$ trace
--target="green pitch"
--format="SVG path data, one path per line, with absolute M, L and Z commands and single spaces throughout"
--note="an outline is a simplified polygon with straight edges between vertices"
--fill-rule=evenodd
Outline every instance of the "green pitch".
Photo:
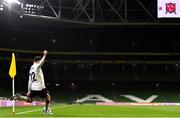
M 180 117 L 180 106 L 106 106 L 86 105 L 66 105 L 58 104 L 54 104 L 51 106 L 53 114 L 51 115 L 46 115 L 43 113 L 42 112 L 42 106 L 23 107 L 16 107 L 16 115 L 14 116 L 12 114 L 12 108 L 10 107 L 4 108 L 0 108 L 0 117 L 39 117 L 39 118 L 44 117 L 67 117 L 65 118 L 70 117 L 86 117 L 90 118 L 95 117 L 101 118 L 116 117 L 124 117 L 128 118 L 132 117 L 134 118 L 139 117 L 143 118 L 147 117 L 150 118 L 150 117 L 154 118 L 159 117 L 167 118 L 174 117 L 172 118 L 179 117 Z

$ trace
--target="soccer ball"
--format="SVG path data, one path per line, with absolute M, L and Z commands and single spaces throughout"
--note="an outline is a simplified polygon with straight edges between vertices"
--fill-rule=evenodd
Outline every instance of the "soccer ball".
M 46 112 L 46 107 L 44 107 L 42 111 L 43 111 L 43 113 L 49 114 L 53 114 L 51 112 L 51 108 L 48 108 Z

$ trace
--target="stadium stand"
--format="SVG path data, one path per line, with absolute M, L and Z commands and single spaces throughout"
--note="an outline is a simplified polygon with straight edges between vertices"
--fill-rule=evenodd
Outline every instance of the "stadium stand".
M 92 26 L 91 28 L 86 27 L 66 28 L 58 27 L 54 28 L 46 26 L 32 26 L 26 30 L 26 26 L 17 26 L 12 28 L 11 25 L 4 24 L 0 29 L 0 86 L 3 90 L 0 91 L 0 96 L 10 96 L 11 80 L 8 74 L 11 56 L 11 52 L 14 51 L 16 55 L 17 63 L 17 74 L 15 78 L 16 92 L 24 93 L 27 89 L 27 81 L 29 73 L 29 69 L 32 62 L 33 57 L 40 54 L 40 52 L 45 48 L 50 52 L 43 68 L 45 76 L 47 87 L 50 88 L 54 101 L 72 103 L 76 100 L 81 98 L 89 94 L 99 94 L 115 101 L 126 102 L 130 100 L 119 95 L 133 95 L 145 99 L 152 95 L 159 95 L 155 102 L 179 102 L 178 89 L 179 88 L 180 74 L 179 58 L 180 44 L 179 39 L 175 38 L 179 36 L 179 28 L 171 25 L 163 26 L 163 29 L 158 26 L 126 26 L 110 27 L 102 26 L 97 28 Z M 33 43 L 37 41 L 44 45 L 39 47 L 39 43 Z M 8 88 L 8 92 L 4 91 Z

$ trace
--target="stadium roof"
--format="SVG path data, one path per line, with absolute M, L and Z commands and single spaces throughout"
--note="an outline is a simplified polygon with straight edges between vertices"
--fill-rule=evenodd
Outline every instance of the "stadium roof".
M 157 0 L 145 0 L 147 1 L 141 0 L 99 0 L 23 0 L 25 1 L 19 0 L 21 5 L 16 4 L 9 6 L 2 1 L 0 3 L 2 9 L 0 12 L 0 22 L 9 20 L 15 22 L 15 21 L 24 23 L 25 24 L 40 24 L 45 22 L 46 25 L 50 24 L 55 22 L 55 25 L 59 24 L 61 25 L 66 24 L 63 26 L 85 26 L 83 25 L 90 26 L 88 25 L 97 26 L 107 26 L 111 25 L 115 26 L 120 25 L 179 25 L 179 19 L 157 19 Z

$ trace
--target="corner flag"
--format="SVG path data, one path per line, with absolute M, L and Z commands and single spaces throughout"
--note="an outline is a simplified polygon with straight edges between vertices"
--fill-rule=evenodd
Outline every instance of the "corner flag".
M 15 88 L 14 85 L 15 87 L 14 82 L 14 78 L 16 74 L 16 65 L 15 56 L 13 52 L 12 54 L 12 58 L 10 67 L 9 72 L 9 74 L 12 79 L 12 96 L 16 95 L 15 94 Z M 13 115 L 15 115 L 15 102 L 13 99 Z
M 9 74 L 12 79 L 14 79 L 14 78 L 16 74 L 16 65 L 15 56 L 13 52 L 12 54 L 12 58 L 10 67 L 9 72 Z

